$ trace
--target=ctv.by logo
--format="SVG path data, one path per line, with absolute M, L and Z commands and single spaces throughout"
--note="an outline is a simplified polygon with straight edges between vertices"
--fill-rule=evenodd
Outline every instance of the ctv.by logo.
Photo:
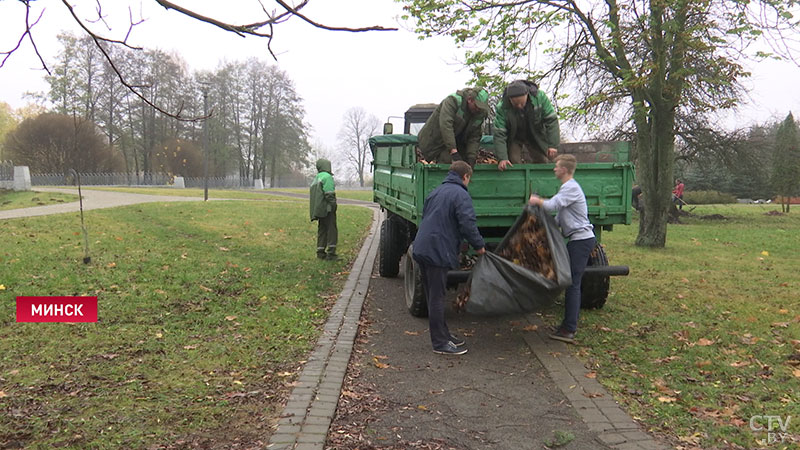
M 752 431 L 757 432 L 767 432 L 767 438 L 759 441 L 764 445 L 781 444 L 793 438 L 788 432 L 789 426 L 792 416 L 788 415 L 784 418 L 781 416 L 767 415 L 755 415 L 750 418 L 749 424 Z

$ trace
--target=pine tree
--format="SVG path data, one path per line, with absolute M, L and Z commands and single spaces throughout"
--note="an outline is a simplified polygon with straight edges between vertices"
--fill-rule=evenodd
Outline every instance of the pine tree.
M 791 197 L 797 196 L 800 190 L 800 141 L 798 137 L 798 128 L 790 112 L 779 128 L 777 133 L 775 150 L 773 156 L 773 170 L 771 179 L 777 195 L 780 199 L 783 212 L 789 213 Z

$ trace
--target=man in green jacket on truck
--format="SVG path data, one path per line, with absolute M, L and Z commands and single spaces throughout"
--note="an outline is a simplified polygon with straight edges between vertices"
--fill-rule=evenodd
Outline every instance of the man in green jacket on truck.
M 560 143 L 560 133 L 558 117 L 549 99 L 534 83 L 524 80 L 519 80 L 511 83 L 506 87 L 502 100 L 497 106 L 494 127 L 494 137 L 495 153 L 499 161 L 498 169 L 502 171 L 516 163 L 547 163 L 557 156 L 557 148 Z
M 482 124 L 489 111 L 487 100 L 489 95 L 486 90 L 473 88 L 465 88 L 448 96 L 439 104 L 420 131 L 418 138 L 419 148 L 426 160 L 446 164 L 459 160 L 465 161 L 474 167 L 477 159 L 479 143 L 482 135 Z
M 317 247 L 316 251 L 318 259 L 337 260 L 336 249 L 338 237 L 338 231 L 336 217 L 337 204 L 335 190 L 335 186 L 330 161 L 326 159 L 319 159 L 316 164 L 318 173 L 310 187 L 310 215 L 311 221 L 318 220 Z

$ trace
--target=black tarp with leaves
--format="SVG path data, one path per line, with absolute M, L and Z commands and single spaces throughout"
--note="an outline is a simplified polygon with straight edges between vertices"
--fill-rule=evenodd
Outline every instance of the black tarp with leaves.
M 554 218 L 539 207 L 527 205 L 493 253 L 487 253 L 480 257 L 472 270 L 469 283 L 469 298 L 465 307 L 467 312 L 478 315 L 497 315 L 526 313 L 543 310 L 551 305 L 571 283 L 570 265 L 566 246 Z M 507 259 L 499 255 L 505 255 L 513 260 Z

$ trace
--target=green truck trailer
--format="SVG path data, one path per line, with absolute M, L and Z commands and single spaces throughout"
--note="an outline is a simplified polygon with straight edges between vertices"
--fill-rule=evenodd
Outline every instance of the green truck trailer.
M 419 271 L 411 255 L 401 258 L 408 252 L 422 218 L 423 203 L 428 194 L 444 180 L 450 166 L 445 164 L 424 164 L 417 161 L 416 149 L 417 137 L 409 134 L 387 134 L 370 138 L 374 173 L 373 199 L 385 212 L 379 243 L 379 272 L 382 277 L 396 277 L 403 265 L 405 298 L 408 309 L 414 316 L 426 316 L 427 310 Z M 574 154 L 579 162 L 575 176 L 586 194 L 589 217 L 595 228 L 598 244 L 593 253 L 582 285 L 582 308 L 601 308 L 605 303 L 608 295 L 611 276 L 628 274 L 626 266 L 610 266 L 601 244 L 603 231 L 611 231 L 615 224 L 631 224 L 631 193 L 634 175 L 633 164 L 629 162 L 630 146 L 624 142 L 562 144 L 558 152 Z M 553 174 L 552 164 L 517 164 L 501 172 L 495 164 L 476 164 L 469 188 L 477 218 L 477 225 L 490 250 L 500 242 L 522 211 L 532 192 L 547 198 L 556 195 L 560 184 Z M 469 275 L 468 270 L 452 270 L 448 275 L 448 285 L 452 287 L 466 281 Z M 492 136 L 485 136 L 481 143 L 482 148 L 492 149 Z

